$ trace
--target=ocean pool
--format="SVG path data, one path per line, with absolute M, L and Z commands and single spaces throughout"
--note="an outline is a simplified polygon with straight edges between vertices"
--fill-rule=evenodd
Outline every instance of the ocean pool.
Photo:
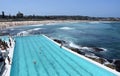
M 16 42 L 15 48 L 14 49 L 14 53 L 12 65 L 10 76 L 116 76 L 116 75 L 109 71 L 98 66 L 97 65 L 90 62 L 70 52 L 63 48 L 61 48 L 53 42 L 45 37 L 46 36 L 41 35 L 37 35 L 35 36 L 27 36 L 17 37 L 15 38 Z

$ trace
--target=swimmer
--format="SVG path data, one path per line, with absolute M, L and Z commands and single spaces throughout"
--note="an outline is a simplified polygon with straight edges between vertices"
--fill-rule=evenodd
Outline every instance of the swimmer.
M 33 61 L 34 64 L 36 64 L 36 61 Z

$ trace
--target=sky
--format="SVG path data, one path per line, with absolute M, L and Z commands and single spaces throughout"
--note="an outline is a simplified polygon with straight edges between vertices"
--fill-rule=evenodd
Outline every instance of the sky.
M 120 17 L 120 0 L 0 0 L 0 12 L 4 11 L 6 13 L 4 14 L 9 14 L 14 15 L 19 11 L 25 14 L 26 15 L 34 15 L 32 14 L 37 15 L 78 15 L 87 16 L 104 17 Z

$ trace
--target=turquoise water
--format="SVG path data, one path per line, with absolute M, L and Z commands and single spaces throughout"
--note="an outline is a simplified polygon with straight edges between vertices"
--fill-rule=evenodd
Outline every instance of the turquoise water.
M 9 37 L 7 36 L 0 36 L 0 39 L 4 41 L 9 41 Z
M 114 74 L 89 62 L 69 52 L 62 48 L 61 48 L 57 45 L 45 37 L 41 35 L 37 36 L 32 36 L 16 37 L 16 44 L 14 52 L 13 61 L 10 76 L 115 76 Z

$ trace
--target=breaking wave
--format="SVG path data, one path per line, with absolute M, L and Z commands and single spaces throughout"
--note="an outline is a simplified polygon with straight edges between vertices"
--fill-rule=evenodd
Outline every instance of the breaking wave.
M 99 24 L 101 22 L 97 21 L 92 21 L 94 22 L 88 22 L 91 24 Z
M 29 33 L 33 31 L 37 31 L 44 28 L 33 28 L 35 29 L 31 29 L 24 31 L 22 31 L 18 33 L 17 32 L 17 36 L 20 36 L 22 33 L 23 35 L 24 36 L 31 34 Z
M 66 27 L 62 27 L 58 29 L 67 30 L 71 30 L 75 28 Z
M 21 36 L 19 35 L 23 34 L 23 36 L 29 35 L 29 32 L 27 31 L 22 31 L 18 33 L 17 32 L 17 36 Z
M 69 45 L 71 47 L 80 49 L 80 46 L 77 45 L 72 42 L 70 42 Z
M 37 31 L 41 29 L 44 29 L 42 28 L 36 28 L 28 30 L 29 31 Z

